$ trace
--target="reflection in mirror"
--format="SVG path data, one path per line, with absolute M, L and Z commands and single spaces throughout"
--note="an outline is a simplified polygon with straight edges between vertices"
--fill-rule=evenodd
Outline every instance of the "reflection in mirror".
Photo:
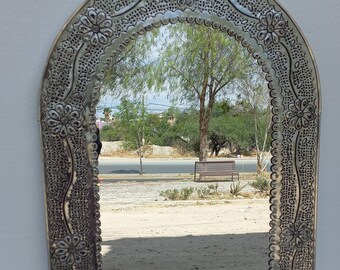
M 52 50 L 45 70 L 41 93 L 40 112 L 43 152 L 46 201 L 46 213 L 50 269 L 102 269 L 100 215 L 98 183 L 97 156 L 95 152 L 96 106 L 104 75 L 110 66 L 116 66 L 120 63 L 119 58 L 131 41 L 151 30 L 170 23 L 183 22 L 207 26 L 218 29 L 239 41 L 256 60 L 266 75 L 272 107 L 272 158 L 270 192 L 269 269 L 314 269 L 315 259 L 315 235 L 318 145 L 319 140 L 320 88 L 315 62 L 303 35 L 281 5 L 275 1 L 226 1 L 192 0 L 182 1 L 99 0 L 87 1 L 72 17 L 58 37 Z M 169 98 L 199 111 L 198 118 L 199 144 L 186 134 L 193 134 L 190 126 L 178 139 L 191 143 L 200 160 L 204 160 L 209 155 L 209 130 L 213 129 L 213 118 L 215 114 L 210 97 L 230 105 L 236 104 L 239 96 L 242 102 L 246 95 L 233 94 L 230 100 L 223 98 L 222 89 L 214 96 L 215 86 L 220 83 L 225 86 L 230 83 L 224 90 L 233 90 L 237 85 L 240 89 L 243 84 L 232 84 L 236 77 L 232 77 L 224 84 L 219 73 L 209 80 L 212 69 L 187 64 L 194 60 L 195 43 L 185 43 L 187 37 L 196 31 L 192 30 L 182 36 L 183 45 L 171 51 L 164 47 L 159 49 L 171 58 L 159 65 L 142 58 L 144 62 L 131 61 L 140 73 L 147 72 L 154 65 L 158 67 L 152 76 L 139 81 L 137 74 L 124 72 L 124 77 L 131 77 L 140 83 L 132 84 L 135 94 L 129 96 L 137 99 L 137 103 L 146 104 L 143 90 L 169 90 Z M 133 143 L 139 146 L 139 161 L 144 162 L 141 154 L 148 142 L 144 142 L 146 131 L 137 133 L 139 139 Z M 174 56 L 184 48 L 190 48 L 188 61 L 182 61 L 184 53 Z M 208 176 L 202 176 L 201 166 L 197 164 L 198 181 L 206 181 Z M 206 54 L 210 51 L 204 50 L 199 59 L 209 61 Z M 162 32 L 172 38 L 167 43 L 172 44 L 175 34 Z M 186 84 L 196 77 L 195 88 Z M 187 76 L 187 81 L 178 75 L 178 71 Z M 145 110 L 138 109 L 139 115 L 145 116 Z M 130 126 L 143 122 L 132 120 Z M 229 60 L 230 68 L 238 65 Z M 181 72 L 181 67 L 187 67 L 188 72 Z M 120 83 L 118 79 L 118 84 L 112 88 L 119 90 Z M 213 43 L 215 39 L 206 39 L 207 43 Z M 221 56 L 233 60 L 227 53 Z M 197 96 L 188 94 L 193 89 Z M 252 129 L 260 127 L 259 121 Z M 150 59 L 157 58 L 155 52 Z
M 248 52 L 238 42 L 219 31 L 208 27 L 182 23 L 164 27 L 147 33 L 129 44 L 125 50 L 115 58 L 105 77 L 100 100 L 97 106 L 97 123 L 103 145 L 99 159 L 102 233 L 102 250 L 104 270 L 115 269 L 243 269 L 266 269 L 268 264 L 269 201 L 271 109 L 269 91 L 261 69 Z
M 187 114 L 181 114 L 185 120 L 193 121 L 196 112 L 196 137 L 193 137 L 195 126 L 185 125 L 177 139 L 184 145 L 190 145 L 197 159 L 212 161 L 209 151 L 221 155 L 219 136 L 212 136 L 211 130 L 223 135 L 227 127 L 234 127 L 227 132 L 241 132 L 237 136 L 229 139 L 235 144 L 235 138 L 241 138 L 251 130 L 262 130 L 260 118 L 254 127 L 244 130 L 237 124 L 229 125 L 222 118 L 234 119 L 242 116 L 249 121 L 252 104 L 247 103 L 247 94 L 235 90 L 247 89 L 247 85 L 232 77 L 223 84 L 219 72 L 209 77 L 218 64 L 209 62 L 206 49 L 198 58 L 209 66 L 192 65 L 197 43 L 184 43 L 196 30 L 189 31 L 178 40 L 174 38 L 167 42 L 171 45 L 177 42 L 180 46 L 168 48 L 162 41 L 154 43 L 153 51 L 159 50 L 163 53 L 152 52 L 145 58 L 138 59 L 147 48 L 141 47 L 136 59 L 130 58 L 131 65 L 126 65 L 121 57 L 129 51 L 131 41 L 151 30 L 171 23 L 186 22 L 218 29 L 238 41 L 255 59 L 266 75 L 272 108 L 271 157 L 269 256 L 269 269 L 314 269 L 317 174 L 320 110 L 320 85 L 314 58 L 302 34 L 285 10 L 277 1 L 250 1 L 232 0 L 228 1 L 192 0 L 179 1 L 97 0 L 86 2 L 73 16 L 60 33 L 51 52 L 45 72 L 41 95 L 40 110 L 45 183 L 46 213 L 50 269 L 102 269 L 101 232 L 96 144 L 96 107 L 105 74 L 109 68 L 121 65 L 122 70 L 117 69 L 111 75 L 121 72 L 123 78 L 107 89 L 114 89 L 115 99 L 119 100 L 123 97 L 137 99 L 139 104 L 147 104 L 145 90 L 167 90 L 170 104 L 183 107 Z M 236 64 L 248 65 L 249 57 L 240 62 L 228 56 L 228 51 L 217 58 L 237 71 L 245 71 Z M 191 184 L 198 186 L 210 176 L 203 175 L 201 163 L 196 163 L 196 182 Z M 146 128 L 133 143 L 143 152 L 145 145 L 161 143 L 143 141 Z M 246 150 L 241 144 L 239 153 L 235 152 L 235 146 L 227 144 L 226 148 L 236 157 Z M 216 85 L 221 83 L 230 92 L 231 97 L 221 91 L 214 95 Z M 252 180 L 256 186 L 266 185 L 266 181 L 255 176 Z M 261 150 L 261 145 L 268 146 L 256 140 L 249 150 Z M 249 117 L 241 110 L 231 115 L 235 105 L 244 106 Z M 224 189 L 229 192 L 228 182 L 219 182 L 218 190 Z M 216 104 L 224 103 L 220 106 L 209 106 L 210 95 L 215 97 Z M 145 119 L 146 110 L 138 109 L 139 119 Z M 181 49 L 191 48 L 187 61 L 182 61 L 186 55 Z M 158 67 L 152 76 L 146 76 L 154 65 Z M 152 62 L 165 52 L 164 61 Z M 130 77 L 129 87 L 124 86 L 124 77 Z M 169 32 L 159 30 L 165 41 Z M 176 237 L 191 237 L 196 231 Z M 214 38 L 205 40 L 209 44 L 219 40 Z M 123 248 L 119 245 L 119 251 L 110 254 L 118 256 Z M 132 118 L 129 125 L 141 123 Z M 190 67 L 185 73 L 177 73 L 186 67 Z M 215 56 L 222 49 L 215 46 Z M 157 38 L 150 35 L 150 44 Z M 143 160 L 140 155 L 139 161 L 148 160 L 147 153 Z M 159 196 L 157 205 L 165 198 Z M 232 168 L 234 163 L 223 162 Z M 168 136 L 171 132 L 157 132 Z M 225 251 L 229 246 L 217 247 Z M 129 94 L 121 89 L 133 90 Z M 255 78 L 249 84 L 256 84 Z M 221 235 L 231 235 L 224 231 Z M 265 107 L 259 106 L 261 112 Z M 190 84 L 194 80 L 194 87 Z

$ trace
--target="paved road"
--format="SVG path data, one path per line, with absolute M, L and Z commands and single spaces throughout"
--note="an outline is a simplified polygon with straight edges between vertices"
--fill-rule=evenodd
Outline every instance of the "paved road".
M 158 174 L 181 173 L 193 173 L 194 167 L 195 159 L 143 159 L 143 169 L 144 173 L 149 174 Z M 101 174 L 135 174 L 139 173 L 139 158 L 109 158 L 101 157 L 99 161 L 99 170 Z M 256 160 L 252 159 L 236 159 L 236 169 L 240 172 L 256 172 Z M 270 164 L 267 169 L 270 169 Z

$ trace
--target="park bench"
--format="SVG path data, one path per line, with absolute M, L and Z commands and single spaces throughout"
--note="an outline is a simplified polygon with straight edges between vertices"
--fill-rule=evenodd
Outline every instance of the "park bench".
M 196 173 L 197 174 L 199 175 L 199 181 L 202 181 L 203 176 L 231 176 L 231 180 L 233 181 L 234 180 L 234 176 L 237 176 L 239 181 L 239 172 L 236 171 L 235 161 L 229 161 L 196 161 L 195 164 L 194 181 L 198 182 L 197 181 Z M 209 181 L 211 180 L 207 180 L 207 182 Z

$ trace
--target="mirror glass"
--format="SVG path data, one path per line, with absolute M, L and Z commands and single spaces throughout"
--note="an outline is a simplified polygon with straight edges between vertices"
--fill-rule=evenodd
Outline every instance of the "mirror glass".
M 103 269 L 221 269 L 225 268 L 240 269 L 265 269 L 268 263 L 269 228 L 270 154 L 271 111 L 269 91 L 262 70 L 246 49 L 235 40 L 218 30 L 201 25 L 178 24 L 165 26 L 147 33 L 129 44 L 114 62 L 105 77 L 100 100 L 97 106 L 97 123 L 102 147 L 98 144 L 101 208 Z
M 147 268 L 160 262 L 153 259 L 158 256 L 168 260 L 165 265 L 154 267 L 161 270 L 177 261 L 192 270 L 201 267 L 234 268 L 234 262 L 251 263 L 258 259 L 263 263 L 260 269 L 309 269 L 314 269 L 317 174 L 320 110 L 320 88 L 315 60 L 301 32 L 282 6 L 275 1 L 254 1 L 232 0 L 227 1 L 191 0 L 164 1 L 136 0 L 97 0 L 85 2 L 63 28 L 54 45 L 47 63 L 41 92 L 40 113 L 45 183 L 46 213 L 50 269 L 102 269 L 102 261 L 119 263 L 113 267 L 124 269 L 126 264 L 140 263 L 136 269 Z M 123 141 L 126 147 L 119 152 L 133 151 L 132 156 L 120 157 L 115 150 L 113 158 L 106 155 L 104 145 L 98 161 L 97 122 L 102 116 L 105 126 L 99 131 L 100 135 Z M 268 151 L 272 154 L 269 198 L 259 194 L 258 188 L 268 185 L 269 171 L 265 165 L 251 175 L 247 175 L 248 156 L 259 165 L 268 163 Z M 242 241 L 243 237 L 256 235 L 264 241 L 261 247 L 266 249 L 269 238 L 269 261 L 260 247 L 236 247 L 236 242 L 250 244 L 250 240 Z M 263 136 L 248 141 L 250 134 L 259 134 L 268 127 L 266 108 L 271 110 L 271 142 L 262 143 Z M 155 163 L 154 150 L 165 148 L 178 150 L 179 154 L 157 157 L 175 170 L 166 171 L 161 162 Z M 181 32 L 177 29 L 186 25 L 206 26 L 202 40 L 188 42 L 200 27 Z M 214 35 L 213 28 L 233 38 L 242 46 L 234 46 Z M 249 54 L 253 57 L 265 75 L 269 92 L 261 94 L 264 90 L 263 76 Z M 111 106 L 110 101 L 101 108 L 98 100 L 108 98 L 120 102 Z M 191 173 L 180 171 L 183 163 L 191 167 Z M 151 103 L 161 104 L 162 110 L 152 111 Z M 263 229 L 258 228 L 257 219 L 263 214 Z M 197 54 L 204 44 L 212 45 L 218 41 L 223 45 L 208 46 Z M 150 172 L 148 168 L 163 168 L 161 173 Z M 134 159 L 136 167 L 131 166 L 126 159 Z M 162 27 L 173 23 L 174 31 Z M 230 249 L 243 251 L 234 256 Z M 152 176 L 160 178 L 163 173 L 166 177 L 153 181 Z M 255 221 L 249 211 L 255 209 Z M 171 166 L 173 159 L 182 161 Z M 258 268 L 247 264 L 246 269 Z M 229 53 L 239 51 L 234 57 Z M 102 112 L 107 107 L 113 111 Z M 270 97 L 270 105 L 264 101 Z M 178 195 L 187 199 L 178 200 Z M 139 40 L 146 41 L 139 46 Z

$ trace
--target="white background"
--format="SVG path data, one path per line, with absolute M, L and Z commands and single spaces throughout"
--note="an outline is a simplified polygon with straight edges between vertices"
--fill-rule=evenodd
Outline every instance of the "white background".
M 0 47 L 0 87 L 1 91 L 0 104 L 0 121 L 1 125 L 0 154 L 1 183 L 0 194 L 0 269 L 17 270 L 48 270 L 44 209 L 44 199 L 41 158 L 41 144 L 38 119 L 38 105 L 43 72 L 50 48 L 59 31 L 70 16 L 83 1 L 79 0 L 39 0 L 29 1 L 25 0 L 7 1 L 1 0 Z M 340 241 L 340 169 L 338 155 L 340 151 L 339 103 L 340 67 L 340 33 L 339 29 L 340 19 L 340 0 L 281 0 L 282 4 L 291 14 L 302 30 L 310 44 L 315 56 L 320 73 L 323 102 L 319 188 L 318 232 L 317 247 L 317 270 L 339 269 L 340 261 L 339 245 Z

